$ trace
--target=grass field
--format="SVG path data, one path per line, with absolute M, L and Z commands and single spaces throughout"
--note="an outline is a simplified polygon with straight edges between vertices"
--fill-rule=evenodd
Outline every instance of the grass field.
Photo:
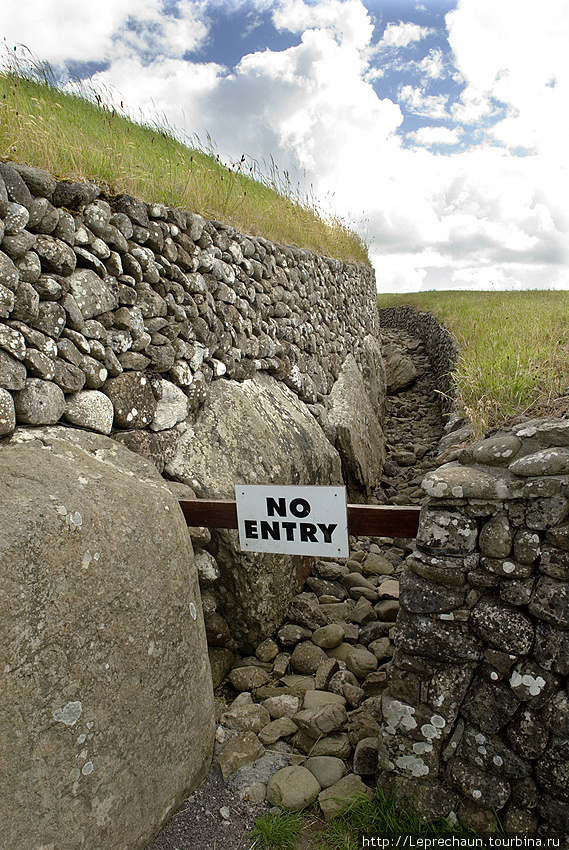
M 159 120 L 155 125 L 133 122 L 125 113 L 104 106 L 101 94 L 81 83 L 75 92 L 63 92 L 57 87 L 50 68 L 26 56 L 9 52 L 0 61 L 0 160 L 18 162 L 44 168 L 60 179 L 88 180 L 104 188 L 108 195 L 126 192 L 149 202 L 160 202 L 233 225 L 242 232 L 263 237 L 280 244 L 293 245 L 342 260 L 370 263 L 365 242 L 344 222 L 325 215 L 311 198 L 292 186 L 286 173 L 281 174 L 272 162 L 264 174 L 257 164 L 245 157 L 235 165 L 225 166 L 214 152 L 200 146 L 190 147 L 178 140 L 173 130 Z
M 433 313 L 452 334 L 460 347 L 460 357 L 455 378 L 462 402 L 474 423 L 476 435 L 480 436 L 487 430 L 530 408 L 545 407 L 555 398 L 566 393 L 569 388 L 569 292 L 557 291 L 531 290 L 502 292 L 473 292 L 435 291 L 402 295 L 379 295 L 378 300 L 380 308 L 407 305 Z

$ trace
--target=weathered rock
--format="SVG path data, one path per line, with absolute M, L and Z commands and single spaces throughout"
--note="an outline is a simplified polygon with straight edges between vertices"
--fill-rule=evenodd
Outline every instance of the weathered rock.
M 371 801 L 374 796 L 373 791 L 363 783 L 360 777 L 353 774 L 349 774 L 338 781 L 321 792 L 318 796 L 318 802 L 322 812 L 326 821 L 329 821 L 343 814 L 348 810 L 356 798 L 363 794 Z
M 142 372 L 127 372 L 107 380 L 101 389 L 111 400 L 114 410 L 115 427 L 132 429 L 148 427 L 153 420 L 156 412 L 157 402 L 148 378 Z
M 321 787 L 313 774 L 303 766 L 290 766 L 281 769 L 272 776 L 267 785 L 267 800 L 272 805 L 293 811 L 300 811 L 313 803 L 321 792 Z
M 3 835 L 11 847 L 26 849 L 32 845 L 114 847 L 118 832 L 130 846 L 146 846 L 166 817 L 203 778 L 210 758 L 213 736 L 213 703 L 198 585 L 185 523 L 175 501 L 151 466 L 104 436 L 61 428 L 17 431 L 0 449 L 1 526 L 0 549 L 3 587 L 0 604 L 3 654 L 2 725 L 7 737 L 2 752 Z M 33 824 L 23 813 L 35 799 Z M 31 770 L 22 771 L 23 764 L 36 764 Z
M 64 413 L 66 404 L 63 392 L 56 384 L 36 378 L 28 378 L 23 389 L 14 394 L 16 412 L 18 421 L 33 425 L 51 425 L 57 422 Z
M 324 789 L 338 782 L 346 773 L 346 765 L 341 759 L 329 756 L 319 756 L 308 758 L 304 764 L 304 767 L 309 770 L 314 775 L 322 789 Z
M 245 765 L 258 759 L 265 753 L 264 748 L 255 733 L 251 731 L 241 732 L 229 739 L 222 751 L 217 757 L 216 761 L 221 771 L 224 781 L 233 773 Z
M 361 490 L 369 494 L 379 481 L 385 454 L 382 430 L 377 414 L 367 396 L 361 374 L 354 358 L 350 355 L 346 359 L 339 376 L 330 393 L 329 423 L 335 427 L 337 435 L 337 444 L 342 460 L 346 482 L 352 489 Z
M 0 388 L 0 437 L 4 436 L 10 433 L 14 430 L 16 423 L 16 416 L 13 398 L 11 394 L 6 389 Z
M 88 390 L 67 396 L 65 410 L 63 415 L 66 420 L 80 427 L 109 435 L 112 429 L 114 412 L 112 401 L 104 394 L 94 390 Z
M 249 481 L 279 483 L 334 484 L 341 480 L 340 461 L 313 418 L 292 392 L 267 375 L 258 375 L 255 379 L 237 383 L 221 379 L 214 382 L 209 397 L 199 413 L 195 424 L 182 435 L 176 454 L 166 467 L 169 475 L 190 485 L 200 497 L 234 499 L 234 482 Z M 268 636 L 283 619 L 294 592 L 296 570 L 292 556 L 240 552 L 234 531 L 222 531 L 212 536 L 216 559 L 222 574 L 217 591 L 220 610 L 228 621 L 233 635 L 244 646 L 253 646 L 261 639 Z M 327 620 L 323 619 L 317 625 L 324 625 Z

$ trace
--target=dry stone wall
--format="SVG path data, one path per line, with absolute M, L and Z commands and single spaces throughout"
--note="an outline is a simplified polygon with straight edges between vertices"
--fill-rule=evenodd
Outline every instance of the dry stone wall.
M 326 402 L 348 353 L 363 368 L 362 342 L 368 334 L 377 335 L 378 321 L 373 270 L 363 265 L 349 265 L 302 250 L 274 245 L 264 239 L 244 236 L 228 226 L 158 204 L 146 204 L 126 194 L 107 202 L 98 186 L 59 182 L 42 170 L 12 163 L 0 165 L 0 436 L 11 433 L 17 424 L 48 425 L 65 422 L 105 434 L 127 431 L 126 444 L 153 457 L 159 467 L 164 464 L 170 444 L 168 431 L 187 418 L 206 399 L 211 383 L 222 377 L 240 381 L 265 372 L 291 388 L 326 428 Z
M 382 702 L 384 722 L 379 741 L 381 782 L 413 800 L 428 818 L 457 813 L 461 820 L 481 832 L 493 831 L 497 811 L 508 833 L 545 836 L 569 834 L 569 421 L 540 419 L 503 429 L 463 450 L 458 459 L 427 474 L 422 486 L 429 497 L 422 511 L 416 544 L 400 583 L 400 611 L 397 622 L 396 649 Z
M 455 370 L 458 357 L 458 348 L 455 341 L 449 333 L 437 320 L 434 315 L 426 312 L 418 311 L 414 308 L 409 306 L 386 308 L 379 311 L 381 325 L 402 330 L 420 338 L 424 345 L 437 386 L 440 393 L 441 408 L 444 413 L 448 414 L 453 408 L 455 397 L 455 388 L 450 374 Z

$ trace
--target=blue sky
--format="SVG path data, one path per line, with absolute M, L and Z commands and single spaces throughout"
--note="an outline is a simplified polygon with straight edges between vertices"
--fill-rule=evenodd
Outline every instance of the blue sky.
M 261 164 L 273 161 L 304 190 L 313 192 L 325 209 L 346 219 L 368 239 L 379 290 L 569 288 L 567 178 L 569 75 L 569 4 L 564 0 L 544 0 L 539 6 L 527 0 L 220 0 L 67 0 L 22 0 L 3 4 L 0 13 L 0 32 L 9 48 L 19 42 L 55 67 L 64 86 L 71 73 L 90 80 L 110 100 L 123 101 L 133 116 L 152 120 L 161 115 L 183 136 L 204 140 L 210 135 L 224 161 L 240 161 L 242 154 Z

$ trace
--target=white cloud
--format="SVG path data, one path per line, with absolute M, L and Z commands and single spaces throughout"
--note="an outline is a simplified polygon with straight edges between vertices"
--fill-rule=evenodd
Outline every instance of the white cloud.
M 207 26 L 201 18 L 202 4 L 193 0 L 182 0 L 175 15 L 165 15 L 161 0 L 101 0 L 89 8 L 73 0 L 52 0 L 48 5 L 42 0 L 23 0 L 23 2 L 5 2 L 0 8 L 0 32 L 10 47 L 21 42 L 36 56 L 56 66 L 61 66 L 70 61 L 107 61 L 139 51 L 149 51 L 154 55 L 162 53 L 171 56 L 181 56 L 186 50 L 195 49 L 207 34 Z
M 407 137 L 410 138 L 420 145 L 430 146 L 435 145 L 454 145 L 460 142 L 462 131 L 458 128 L 450 129 L 446 127 L 434 127 L 428 126 L 407 134 Z
M 431 31 L 427 28 L 411 23 L 389 23 L 385 29 L 383 36 L 378 46 L 384 46 L 401 48 L 406 47 L 411 43 L 422 39 Z
M 508 106 L 508 115 L 493 128 L 493 135 L 496 140 L 512 148 L 522 146 L 534 151 L 549 154 L 560 160 L 567 148 L 569 129 L 566 121 L 561 121 L 569 96 L 569 63 L 567 59 L 567 45 L 569 41 L 569 6 L 565 0 L 549 0 L 543 9 L 528 0 L 501 0 L 500 4 L 492 0 L 460 0 L 456 10 L 446 15 L 450 43 L 455 55 L 457 65 L 468 86 L 466 96 L 472 105 L 478 97 L 482 101 L 492 96 Z
M 333 35 L 335 39 L 345 45 L 365 45 L 369 42 L 373 30 L 373 26 L 366 10 L 360 0 L 320 0 L 314 4 L 309 4 L 301 0 L 283 0 L 273 12 L 273 22 L 277 28 L 293 32 L 300 33 L 313 28 L 322 29 Z
M 448 99 L 446 95 L 426 95 L 421 88 L 415 88 L 410 85 L 405 85 L 400 88 L 399 93 L 399 99 L 405 104 L 408 111 L 413 114 L 436 119 L 440 119 L 447 118 L 446 104 Z
M 432 79 L 439 79 L 445 75 L 445 63 L 441 49 L 431 49 L 428 55 L 418 63 L 418 66 L 422 72 Z
M 165 14 L 160 0 L 100 0 L 96 13 L 77 7 L 76 0 L 25 0 L 0 16 L 8 41 L 24 41 L 41 57 L 60 64 L 70 60 L 106 61 L 108 68 L 94 77 L 94 83 L 115 88 L 134 114 L 141 108 L 148 117 L 164 114 L 169 123 L 189 135 L 210 132 L 223 158 L 239 159 L 244 152 L 261 162 L 273 158 L 278 167 L 302 178 L 343 217 L 366 221 L 379 288 L 385 291 L 439 287 L 512 288 L 526 286 L 569 287 L 566 253 L 568 222 L 565 160 L 568 141 L 564 122 L 569 83 L 565 53 L 569 34 L 565 0 L 548 0 L 551 18 L 524 0 L 462 0 L 447 18 L 456 67 L 466 85 L 460 100 L 452 105 L 452 118 L 470 129 L 485 128 L 486 141 L 459 153 L 430 152 L 429 147 L 457 142 L 462 128 L 426 126 L 408 134 L 416 147 L 404 148 L 399 134 L 404 117 L 397 103 L 378 97 L 371 84 L 383 69 L 371 67 L 373 23 L 361 0 L 235 0 L 235 4 L 272 14 L 275 26 L 301 35 L 300 45 L 281 51 L 266 50 L 244 56 L 234 69 L 215 64 L 183 61 L 184 52 L 207 44 L 209 22 L 217 9 L 223 15 L 224 0 L 185 0 L 179 7 L 180 18 Z M 428 77 L 430 94 L 406 84 L 399 93 L 409 112 L 427 118 L 448 118 L 448 98 L 435 85 L 449 70 L 449 60 L 435 50 L 415 66 Z M 425 36 L 428 31 L 409 22 L 388 25 L 379 48 L 406 48 Z M 521 146 L 533 152 L 528 156 L 514 156 Z M 403 68 L 409 57 L 400 53 Z

